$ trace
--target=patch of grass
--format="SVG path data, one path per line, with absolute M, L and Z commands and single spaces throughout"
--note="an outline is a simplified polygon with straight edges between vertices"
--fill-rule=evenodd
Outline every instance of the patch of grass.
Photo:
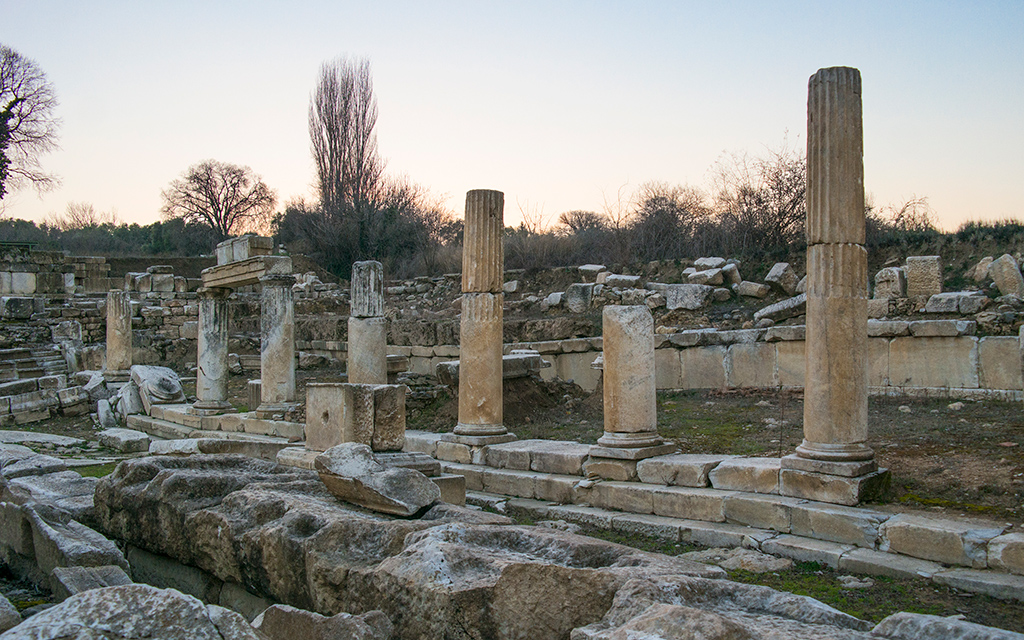
M 114 471 L 118 463 L 116 462 L 87 466 L 75 468 L 74 470 L 84 477 L 95 477 L 99 478 L 107 476 Z
M 929 507 L 938 506 L 951 509 L 971 511 L 981 513 L 991 513 L 1001 511 L 999 507 L 992 505 L 984 505 L 965 503 L 937 498 L 930 498 L 911 493 L 906 493 L 897 498 L 900 503 L 914 503 Z
M 742 455 L 754 455 L 778 448 L 752 437 L 764 428 L 759 419 L 760 412 L 758 407 L 734 403 L 721 403 L 707 404 L 700 393 L 695 391 L 659 394 L 658 429 L 663 436 L 677 440 L 686 449 L 709 453 L 728 453 Z

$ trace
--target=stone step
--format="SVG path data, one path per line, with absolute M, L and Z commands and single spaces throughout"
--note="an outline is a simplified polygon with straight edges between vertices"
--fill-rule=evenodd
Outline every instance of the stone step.
M 1003 600 L 1024 601 L 1024 576 L 989 570 L 975 570 L 945 567 L 941 564 L 902 555 L 830 542 L 753 527 L 651 515 L 624 513 L 592 506 L 554 504 L 548 501 L 522 498 L 510 498 L 501 494 L 468 490 L 466 500 L 468 504 L 528 517 L 536 521 L 558 520 L 630 535 L 642 535 L 676 543 L 691 543 L 709 547 L 745 547 L 803 562 L 817 562 L 842 572 L 914 579 L 925 579 L 963 591 L 988 595 Z

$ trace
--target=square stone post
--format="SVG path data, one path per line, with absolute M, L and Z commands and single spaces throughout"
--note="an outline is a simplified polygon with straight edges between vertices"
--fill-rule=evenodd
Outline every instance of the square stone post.
M 119 290 L 108 291 L 106 311 L 106 361 L 104 373 L 104 379 L 113 382 L 125 382 L 129 379 L 132 362 L 132 313 L 130 292 Z
M 635 478 L 637 461 L 658 455 L 672 453 L 676 446 L 665 442 L 657 433 L 657 416 L 653 316 L 645 305 L 628 306 L 608 305 L 603 308 L 603 376 L 604 434 L 589 452 L 590 459 L 585 464 L 586 473 L 614 480 L 629 480 Z
M 348 382 L 354 384 L 387 384 L 386 323 L 383 300 L 383 268 L 381 263 L 376 261 L 362 261 L 353 264 L 351 280 L 351 310 L 348 325 L 348 341 L 347 360 Z
M 198 289 L 199 301 L 196 389 L 197 400 L 188 411 L 194 415 L 214 415 L 232 410 L 232 405 L 227 400 L 228 362 L 228 333 L 229 321 L 228 300 L 232 289 L 213 287 Z
M 292 288 L 296 279 L 290 275 L 269 275 L 259 278 L 262 286 L 261 301 L 261 403 L 256 412 L 260 419 L 280 419 L 289 411 L 297 406 L 295 402 L 295 352 L 294 329 L 294 304 Z
M 863 147 L 860 73 L 857 69 L 842 67 L 822 69 L 810 78 L 808 93 L 807 184 L 807 268 L 806 367 L 804 411 L 804 440 L 795 453 L 782 459 L 781 494 L 841 504 L 856 504 L 881 490 L 889 478 L 886 471 L 878 471 L 873 452 L 866 444 L 868 387 L 867 334 L 867 269 L 863 177 Z
M 459 409 L 458 422 L 453 434 L 446 434 L 443 439 L 470 445 L 485 445 L 511 441 L 516 437 L 508 433 L 503 424 L 503 362 L 503 242 L 503 192 L 490 190 L 476 190 L 467 192 L 464 235 L 460 342 Z

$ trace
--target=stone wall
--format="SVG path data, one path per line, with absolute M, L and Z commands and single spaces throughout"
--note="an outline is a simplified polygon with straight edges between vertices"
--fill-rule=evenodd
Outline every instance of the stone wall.
M 30 295 L 35 294 L 64 294 L 73 290 L 75 269 L 74 265 L 65 263 L 65 257 L 62 252 L 33 250 L 26 247 L 8 246 L 0 250 L 0 294 Z

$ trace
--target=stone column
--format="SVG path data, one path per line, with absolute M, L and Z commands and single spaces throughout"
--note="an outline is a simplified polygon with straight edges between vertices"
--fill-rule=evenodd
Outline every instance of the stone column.
M 626 480 L 635 478 L 637 460 L 673 452 L 676 446 L 667 443 L 658 435 L 655 374 L 654 323 L 649 309 L 645 305 L 629 306 L 608 305 L 603 308 L 603 376 L 604 434 L 590 450 L 590 459 L 586 464 L 588 474 L 595 474 L 609 479 Z
M 508 433 L 503 424 L 502 394 L 503 372 L 503 244 L 503 192 L 489 190 L 475 190 L 467 193 L 466 203 L 463 260 L 460 340 L 459 413 L 457 427 L 445 439 L 472 445 L 485 445 L 515 440 L 514 435 Z
M 295 407 L 295 355 L 294 332 L 294 306 L 292 288 L 296 281 L 292 275 L 270 275 L 259 278 L 262 285 L 261 302 L 261 403 L 257 411 L 257 416 L 266 419 L 281 419 L 286 412 Z
M 212 287 L 198 289 L 199 301 L 196 392 L 197 400 L 188 412 L 196 415 L 213 415 L 231 410 L 232 406 L 227 400 L 228 362 L 228 331 L 229 321 L 228 300 L 232 289 Z
M 881 486 L 888 476 L 878 471 L 873 452 L 866 444 L 868 387 L 867 334 L 867 264 L 863 180 L 863 148 L 860 72 L 854 68 L 837 67 L 820 70 L 810 78 L 808 96 L 807 181 L 807 276 L 806 363 L 804 414 L 804 439 L 796 454 L 782 459 L 781 490 L 782 494 L 853 505 Z
M 373 260 L 353 263 L 351 283 L 351 311 L 348 323 L 348 343 L 347 360 L 348 382 L 355 384 L 387 384 L 386 320 L 384 316 L 383 291 L 383 269 L 382 264 Z
M 121 382 L 129 380 L 132 363 L 132 313 L 130 292 L 117 290 L 108 291 L 106 313 L 106 363 L 104 373 L 105 380 Z

